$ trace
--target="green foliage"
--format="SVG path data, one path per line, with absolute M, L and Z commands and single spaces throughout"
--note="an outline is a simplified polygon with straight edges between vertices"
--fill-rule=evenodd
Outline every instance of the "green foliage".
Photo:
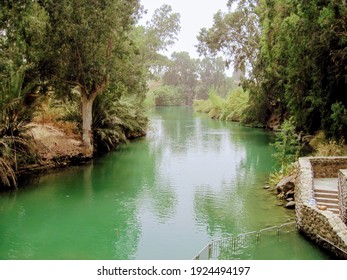
M 139 3 L 135 0 L 127 1 L 120 0 L 94 1 L 92 6 L 88 0 L 75 1 L 67 0 L 61 1 L 44 1 L 44 6 L 49 16 L 49 28 L 47 36 L 51 39 L 47 42 L 48 54 L 46 63 L 50 64 L 52 68 L 50 79 L 55 82 L 56 90 L 64 86 L 62 90 L 65 95 L 67 93 L 66 86 L 71 87 L 71 85 L 81 87 L 87 95 L 91 95 L 101 87 L 106 81 L 109 86 L 115 86 L 114 73 L 118 70 L 114 66 L 127 56 L 129 52 L 133 51 L 129 46 L 129 34 L 136 20 L 139 7 Z
M 196 85 L 197 85 L 197 81 L 198 77 L 197 72 L 197 62 L 195 59 L 191 59 L 188 52 L 174 52 L 171 56 L 171 62 L 168 68 L 164 73 L 163 80 L 164 84 L 177 87 L 184 94 L 185 98 L 185 104 L 188 105 L 192 104 L 194 98 Z
M 36 160 L 36 156 L 34 152 L 34 147 L 32 142 L 30 136 L 26 133 L 28 129 L 27 125 L 31 120 L 33 116 L 33 108 L 25 104 L 25 98 L 27 93 L 30 92 L 30 87 L 23 88 L 24 75 L 21 71 L 16 73 L 11 73 L 8 77 L 4 77 L 0 85 L 0 168 L 0 185 L 4 185 L 6 187 L 17 187 L 17 182 L 16 173 L 18 170 L 18 165 L 29 163 Z
M 326 129 L 327 135 L 329 137 L 333 137 L 338 140 L 343 139 L 347 139 L 347 109 L 343 104 L 342 102 L 337 102 L 333 104 L 332 103 L 330 117 L 326 122 L 331 125 L 329 125 Z
M 246 72 L 247 67 L 253 68 L 257 60 L 260 31 L 258 24 L 258 17 L 254 10 L 258 1 L 248 0 L 236 1 L 237 3 L 236 9 L 231 9 L 226 14 L 219 10 L 214 16 L 213 25 L 210 29 L 202 28 L 198 36 L 199 43 L 198 48 L 198 52 L 204 55 L 215 54 L 219 51 L 223 53 L 228 59 L 228 62 L 233 64 L 236 70 L 240 70 Z
M 248 93 L 243 91 L 244 90 L 240 87 L 239 87 L 229 93 L 225 104 L 223 107 L 221 115 L 221 119 L 223 119 L 229 121 L 238 121 L 242 120 L 245 110 L 248 104 L 249 97 Z
M 224 100 L 219 96 L 217 95 L 217 91 L 215 88 L 211 88 L 209 92 L 209 98 L 211 105 L 211 109 L 208 113 L 208 116 L 211 118 L 216 119 L 220 119 L 222 114 L 223 109 L 225 106 L 225 100 Z
M 228 60 L 233 62 L 236 68 L 249 70 L 247 77 L 242 84 L 244 89 L 250 93 L 249 105 L 243 122 L 252 124 L 257 123 L 265 125 L 275 112 L 282 121 L 287 118 L 292 117 L 298 129 L 310 134 L 322 129 L 330 137 L 337 139 L 346 137 L 346 106 L 345 90 L 347 86 L 347 7 L 345 1 L 289 1 L 273 0 L 269 1 L 233 0 L 228 3 L 229 7 L 234 6 L 227 13 L 219 12 L 215 15 L 213 26 L 209 29 L 202 29 L 200 33 L 198 50 L 202 54 L 222 52 Z
M 207 113 L 211 119 L 212 118 L 230 121 L 241 121 L 243 115 L 248 103 L 248 94 L 243 91 L 242 88 L 238 88 L 229 92 L 226 100 L 222 98 L 217 94 L 217 90 L 215 88 L 211 88 L 209 94 L 209 98 L 206 100 L 194 100 L 193 104 L 195 111 L 200 112 Z
M 212 109 L 212 103 L 210 99 L 204 100 L 199 100 L 195 99 L 193 103 L 193 106 L 196 112 L 199 112 L 208 114 Z
M 0 73 L 8 74 L 11 72 L 17 72 L 20 68 L 24 75 L 25 79 L 23 82 L 25 86 L 29 84 L 43 84 L 43 80 L 42 76 L 44 60 L 46 55 L 44 46 L 46 30 L 48 25 L 48 19 L 47 14 L 38 1 L 23 1 L 25 0 L 11 1 L 6 0 L 2 2 L 0 10 Z
M 276 151 L 273 156 L 276 160 L 276 163 L 280 166 L 282 170 L 285 170 L 287 167 L 289 165 L 297 160 L 299 156 L 301 147 L 298 136 L 296 133 L 295 126 L 293 119 L 289 119 L 284 121 L 281 126 L 281 130 L 276 135 L 276 140 L 273 145 Z
M 225 62 L 222 57 L 217 57 L 209 58 L 211 57 L 206 57 L 201 60 L 196 61 L 197 65 L 198 83 L 195 90 L 196 94 L 195 99 L 208 99 L 208 90 L 212 87 L 216 88 L 220 95 L 221 96 L 225 97 L 229 89 L 233 87 L 232 80 L 228 79 L 225 74 L 226 67 Z
M 50 66 L 50 71 L 47 75 L 47 79 L 54 85 L 55 93 L 59 93 L 63 96 L 69 95 L 72 89 L 77 89 L 81 96 L 82 126 L 82 139 L 87 151 L 91 153 L 93 148 L 92 141 L 92 106 L 96 97 L 107 92 L 112 92 L 117 100 L 122 96 L 136 95 L 136 101 L 143 102 L 145 95 L 145 78 L 146 70 L 140 57 L 138 47 L 130 36 L 141 10 L 139 0 L 101 0 L 93 1 L 93 5 L 90 5 L 90 1 L 84 0 L 75 1 L 69 0 L 62 1 L 43 1 L 43 5 L 49 16 L 49 41 L 47 41 L 47 53 L 46 64 Z
M 139 137 L 145 135 L 147 123 L 147 117 L 143 114 L 144 110 L 141 104 L 138 103 L 133 100 L 124 98 L 120 100 L 115 99 L 113 94 L 100 95 L 94 102 L 93 111 L 93 121 L 94 143 L 97 147 L 98 152 L 110 151 L 120 143 L 128 142 L 128 139 Z
M 139 53 L 139 59 L 149 70 L 150 77 L 159 72 L 163 67 L 168 65 L 169 61 L 167 57 L 160 53 L 162 51 L 166 51 L 168 47 L 172 46 L 177 39 L 177 36 L 180 30 L 180 15 L 177 13 L 173 13 L 171 6 L 164 4 L 160 8 L 156 9 L 153 16 L 150 21 L 146 23 L 146 26 L 136 26 L 130 34 L 132 39 L 138 47 Z
M 172 86 L 166 85 L 164 85 L 154 90 L 153 93 L 156 107 L 157 106 L 172 106 L 185 105 L 186 100 L 184 95 L 182 91 L 179 90 L 179 88 Z

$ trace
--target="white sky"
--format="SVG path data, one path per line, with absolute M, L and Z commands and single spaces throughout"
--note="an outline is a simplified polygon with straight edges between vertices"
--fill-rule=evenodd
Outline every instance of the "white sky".
M 141 0 L 141 4 L 148 10 L 147 15 L 144 15 L 140 23 L 143 24 L 152 17 L 155 10 L 164 4 L 169 4 L 172 8 L 173 12 L 181 14 L 181 30 L 176 43 L 168 52 L 169 57 L 173 51 L 178 51 L 176 52 L 185 51 L 189 52 L 192 58 L 198 58 L 198 55 L 194 46 L 198 44 L 196 37 L 199 33 L 200 29 L 204 27 L 210 27 L 213 22 L 213 16 L 218 10 L 227 11 L 227 4 L 228 0 Z

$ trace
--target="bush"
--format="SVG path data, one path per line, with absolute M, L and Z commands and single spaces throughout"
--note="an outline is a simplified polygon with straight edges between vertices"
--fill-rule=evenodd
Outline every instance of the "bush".
M 338 143 L 334 140 L 331 140 L 327 143 L 321 143 L 317 145 L 315 156 L 342 156 L 343 154 L 343 143 L 345 142 Z
M 194 100 L 193 106 L 196 112 L 200 112 L 207 113 L 211 119 L 212 118 L 230 121 L 241 121 L 245 109 L 246 109 L 248 101 L 248 93 L 245 93 L 242 88 L 238 88 L 228 93 L 227 100 L 226 100 L 218 96 L 217 92 L 213 87 L 209 92 L 209 98 L 206 100 Z
M 341 141 L 341 139 L 346 139 L 347 137 L 347 108 L 340 102 L 338 102 L 331 105 L 331 112 L 330 118 L 328 121 L 329 126 L 327 129 L 327 133 L 328 137 L 334 138 L 336 140 Z
M 185 105 L 185 101 L 186 101 L 183 93 L 177 88 L 172 86 L 164 85 L 154 90 L 154 95 L 155 105 L 158 106 L 170 106 Z
M 297 160 L 299 156 L 301 148 L 300 142 L 297 133 L 296 135 L 295 125 L 293 119 L 289 119 L 284 121 L 281 126 L 281 130 L 276 135 L 276 140 L 273 145 L 277 151 L 273 155 L 277 163 L 283 170 L 289 165 Z
M 228 93 L 228 95 L 227 100 L 224 105 L 222 110 L 221 119 L 231 121 L 239 121 L 241 120 L 248 103 L 249 99 L 249 97 L 248 93 L 243 91 L 244 90 L 240 87 Z
M 94 144 L 98 152 L 110 151 L 120 143 L 127 142 L 128 139 L 139 137 L 145 135 L 146 128 L 148 120 L 144 113 L 142 106 L 133 100 L 122 99 L 120 100 L 114 100 L 115 96 L 105 94 L 97 97 L 98 98 L 94 101 L 93 110 L 93 122 Z
M 25 97 L 34 88 L 29 85 L 23 88 L 24 75 L 20 72 L 16 72 L 2 78 L 0 85 L 0 185 L 7 187 L 17 187 L 17 181 L 16 174 L 18 170 L 18 165 L 30 163 L 36 161 L 36 157 L 32 140 L 30 136 L 27 132 L 28 129 L 27 124 L 32 120 L 34 109 L 33 105 L 28 107 L 25 103 Z

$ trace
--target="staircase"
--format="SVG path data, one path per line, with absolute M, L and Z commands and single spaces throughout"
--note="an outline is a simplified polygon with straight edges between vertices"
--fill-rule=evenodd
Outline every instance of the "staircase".
M 321 178 L 317 179 L 314 179 L 314 190 L 317 206 L 326 206 L 328 210 L 336 214 L 339 214 L 339 205 L 338 190 L 337 188 L 338 184 L 337 179 L 333 178 Z

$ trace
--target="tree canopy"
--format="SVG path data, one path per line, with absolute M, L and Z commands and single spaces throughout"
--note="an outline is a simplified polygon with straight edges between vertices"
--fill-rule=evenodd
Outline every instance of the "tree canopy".
M 250 93 L 250 98 L 246 121 L 251 122 L 261 121 L 265 124 L 273 114 L 277 114 L 282 120 L 292 116 L 297 130 L 307 133 L 313 133 L 320 129 L 325 131 L 328 136 L 338 139 L 342 137 L 347 138 L 347 99 L 345 93 L 347 86 L 347 35 L 347 4 L 343 1 L 299 1 L 261 0 L 257 1 L 247 0 L 229 1 L 228 6 L 236 5 L 236 9 L 231 9 L 226 13 L 219 12 L 215 15 L 213 26 L 209 29 L 202 29 L 198 38 L 200 42 L 198 48 L 201 54 L 212 52 L 221 52 L 231 60 L 235 67 L 245 71 L 249 71 L 248 77 L 244 80 L 243 85 Z

